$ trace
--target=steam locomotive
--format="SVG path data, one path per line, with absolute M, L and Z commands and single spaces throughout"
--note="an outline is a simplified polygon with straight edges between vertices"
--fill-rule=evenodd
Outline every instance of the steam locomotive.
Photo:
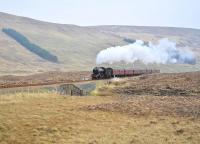
M 116 69 L 101 67 L 96 67 L 93 69 L 92 78 L 93 79 L 108 79 L 114 77 L 122 77 L 135 76 L 145 74 L 160 73 L 160 70 L 144 69 L 146 70 L 136 70 L 128 69 L 130 70 L 126 69 Z

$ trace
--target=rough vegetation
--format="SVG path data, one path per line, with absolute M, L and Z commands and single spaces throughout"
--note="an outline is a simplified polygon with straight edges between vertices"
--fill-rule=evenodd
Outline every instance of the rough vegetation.
M 119 107 L 112 107 L 113 111 L 109 107 L 103 110 L 97 108 L 92 110 L 85 108 L 89 105 L 94 105 L 98 106 L 107 103 L 111 104 L 118 101 L 115 97 L 109 96 L 103 97 L 99 96 L 81 97 L 64 97 L 59 95 L 43 93 L 44 94 L 31 94 L 27 95 L 22 93 L 17 95 L 10 95 L 0 96 L 0 143 L 18 143 L 22 144 L 33 143 L 33 144 L 40 143 L 64 143 L 100 144 L 104 143 L 111 144 L 109 143 L 122 144 L 130 144 L 137 143 L 135 144 L 151 143 L 160 144 L 174 143 L 178 144 L 187 143 L 191 143 L 198 144 L 200 140 L 200 121 L 198 117 L 194 117 L 190 115 L 186 117 L 171 114 L 169 111 L 161 115 L 159 113 L 153 114 L 145 114 L 139 111 L 145 103 L 150 105 L 148 100 L 144 101 L 137 99 L 142 103 L 135 102 L 135 105 L 131 105 L 137 114 L 133 115 L 126 114 L 127 110 L 123 110 L 128 107 L 124 104 L 119 106 L 122 111 L 119 111 Z M 149 107 L 152 111 L 156 111 L 160 104 L 156 107 Z M 171 103 L 167 102 L 168 107 L 161 107 L 166 110 L 170 107 Z M 173 103 L 173 105 L 177 104 L 178 100 Z M 162 99 L 158 99 L 157 102 L 162 101 Z M 125 108 L 121 106 L 126 106 Z
M 173 97 L 159 96 L 161 97 L 153 96 L 142 96 L 138 97 L 128 97 L 124 98 L 124 97 L 120 99 L 116 102 L 109 103 L 105 103 L 93 106 L 88 106 L 87 109 L 90 110 L 100 110 L 105 111 L 118 112 L 122 114 L 127 114 L 131 116 L 137 116 L 141 117 L 146 116 L 176 116 L 196 118 L 200 119 L 200 98 L 198 97 Z
M 200 74 L 199 72 L 195 72 L 193 73 L 171 74 L 160 74 L 144 75 L 127 81 L 125 86 L 121 89 L 116 87 L 113 91 L 120 94 L 125 95 L 145 95 L 164 96 L 196 96 L 200 95 Z
M 197 118 L 200 118 L 200 72 L 195 72 L 193 73 L 171 74 L 157 74 L 145 75 L 133 78 L 118 79 L 110 80 L 107 84 L 100 87 L 96 90 L 98 95 L 115 95 L 119 98 L 117 102 L 112 103 L 108 103 L 92 106 L 88 106 L 88 109 L 93 110 L 97 109 L 105 111 L 107 110 L 111 111 L 115 111 L 132 115 L 137 115 L 141 116 L 148 115 L 146 116 L 153 115 L 165 116 L 168 115 L 189 116 Z
M 99 144 L 103 143 L 114 144 L 142 144 L 146 143 L 163 144 L 174 143 L 178 144 L 187 143 L 198 144 L 200 140 L 200 96 L 198 92 L 199 88 L 199 73 L 186 73 L 182 74 L 164 74 L 140 76 L 132 78 L 124 78 L 102 81 L 98 81 L 94 96 L 76 97 L 61 96 L 56 94 L 42 93 L 33 94 L 22 93 L 6 95 L 0 95 L 0 143 L 64 143 L 68 143 Z M 153 87 L 152 91 L 159 91 L 160 88 L 166 88 L 166 84 L 173 90 L 177 88 L 188 91 L 187 96 L 180 93 L 171 94 L 171 92 L 166 94 L 160 93 L 156 96 L 145 89 L 140 89 L 141 85 Z M 137 89 L 142 92 L 136 92 L 130 89 Z M 134 83 L 139 83 L 137 88 Z M 186 85 L 182 84 L 186 81 Z

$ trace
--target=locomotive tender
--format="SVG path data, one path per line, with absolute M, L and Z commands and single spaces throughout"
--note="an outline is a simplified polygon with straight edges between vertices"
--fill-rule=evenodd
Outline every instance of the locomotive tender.
M 160 70 L 147 69 L 143 70 L 136 70 L 128 69 L 130 70 L 126 69 L 116 69 L 101 67 L 96 67 L 93 69 L 92 78 L 93 79 L 108 79 L 114 77 L 122 77 L 135 76 L 145 74 L 160 73 Z

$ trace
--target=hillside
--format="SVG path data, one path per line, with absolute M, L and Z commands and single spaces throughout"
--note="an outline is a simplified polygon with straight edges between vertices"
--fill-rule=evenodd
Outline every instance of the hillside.
M 49 71 L 82 71 L 91 70 L 91 68 L 95 66 L 95 62 L 96 54 L 101 50 L 111 46 L 121 45 L 125 45 L 129 43 L 129 40 L 141 39 L 145 41 L 151 41 L 156 42 L 160 39 L 166 37 L 177 42 L 177 45 L 186 49 L 191 49 L 197 56 L 197 65 L 154 65 L 146 66 L 139 63 L 135 64 L 136 68 L 147 67 L 156 68 L 160 68 L 162 72 L 170 72 L 193 71 L 200 70 L 200 64 L 199 60 L 200 54 L 200 42 L 199 38 L 200 34 L 200 30 L 194 29 L 175 28 L 153 27 L 120 26 L 100 26 L 82 27 L 74 25 L 67 25 L 44 22 L 28 18 L 11 15 L 3 13 L 0 13 L 0 52 L 0 74 L 26 74 Z M 28 50 L 12 38 L 2 32 L 2 28 L 10 28 L 18 32 L 27 38 L 32 43 L 41 47 L 58 58 L 59 63 L 53 63 L 42 58 Z M 132 67 L 132 65 L 117 65 L 124 67 Z
M 24 36 L 18 32 L 12 29 L 4 29 L 6 28 L 2 29 L 2 33 L 3 32 L 18 42 L 18 43 L 31 52 L 37 55 L 43 59 L 44 59 L 51 62 L 57 63 L 58 61 L 57 57 L 53 55 L 46 50 L 37 45 L 32 43 Z

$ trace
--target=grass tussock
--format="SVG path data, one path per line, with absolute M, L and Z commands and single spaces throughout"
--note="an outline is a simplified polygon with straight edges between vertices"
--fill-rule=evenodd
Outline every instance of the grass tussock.
M 121 87 L 126 85 L 127 83 L 127 79 L 125 78 L 126 79 L 121 79 L 115 78 L 113 79 L 101 81 L 98 81 L 96 84 L 96 86 L 95 91 L 94 89 L 91 93 L 91 95 L 96 96 L 113 96 L 113 89 L 119 86 Z

